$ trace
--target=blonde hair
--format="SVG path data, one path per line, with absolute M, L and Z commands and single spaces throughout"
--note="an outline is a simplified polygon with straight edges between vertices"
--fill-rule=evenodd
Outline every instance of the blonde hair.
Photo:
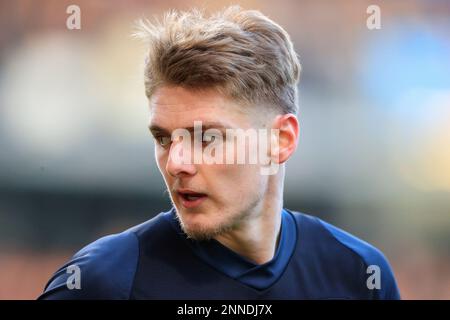
M 233 100 L 252 105 L 261 104 L 270 104 L 283 113 L 297 113 L 297 88 L 301 67 L 289 36 L 283 28 L 258 11 L 252 10 L 243 10 L 237 6 L 233 6 L 206 18 L 203 13 L 195 9 L 186 12 L 172 11 L 166 13 L 162 22 L 142 20 L 138 23 L 138 30 L 135 35 L 147 42 L 149 47 L 145 63 L 145 89 L 149 99 L 160 85 L 177 85 L 191 89 L 202 89 L 215 88 Z

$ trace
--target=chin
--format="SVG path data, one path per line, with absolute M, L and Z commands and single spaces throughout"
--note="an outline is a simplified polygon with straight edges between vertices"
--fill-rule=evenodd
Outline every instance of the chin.
M 227 229 L 224 225 L 217 221 L 211 221 L 211 217 L 207 217 L 207 214 L 197 213 L 191 213 L 177 210 L 177 215 L 180 225 L 182 229 L 189 238 L 200 241 L 201 240 L 209 240 L 217 236 L 222 233 Z
M 200 241 L 203 240 L 208 240 L 212 239 L 222 232 L 220 232 L 220 227 L 218 228 L 214 226 L 207 225 L 199 223 L 191 222 L 184 223 L 181 219 L 180 224 L 183 230 L 187 236 L 189 238 Z

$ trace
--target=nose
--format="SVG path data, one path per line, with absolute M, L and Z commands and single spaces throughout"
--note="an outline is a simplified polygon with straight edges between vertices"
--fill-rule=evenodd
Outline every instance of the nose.
M 190 143 L 185 143 L 177 141 L 174 141 L 170 147 L 168 160 L 166 166 L 166 170 L 170 175 L 174 177 L 187 176 L 194 176 L 197 172 L 196 166 L 193 162 L 192 151 L 190 147 Z

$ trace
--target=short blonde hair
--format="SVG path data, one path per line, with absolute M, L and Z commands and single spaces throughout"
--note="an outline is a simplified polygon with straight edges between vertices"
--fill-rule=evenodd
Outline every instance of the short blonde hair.
M 252 10 L 243 10 L 235 5 L 208 17 L 196 9 L 185 12 L 173 11 L 166 13 L 162 22 L 139 21 L 137 36 L 145 40 L 149 47 L 145 64 L 145 87 L 147 98 L 151 97 L 157 87 L 164 85 L 177 85 L 191 89 L 202 89 L 215 88 L 233 100 L 250 105 L 262 104 L 277 108 L 280 113 L 297 113 L 297 88 L 301 67 L 289 36 L 283 28 L 258 11 Z

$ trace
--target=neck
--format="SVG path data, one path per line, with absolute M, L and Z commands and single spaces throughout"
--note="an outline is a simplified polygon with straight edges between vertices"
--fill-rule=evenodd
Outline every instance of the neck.
M 229 232 L 216 237 L 216 240 L 235 252 L 244 257 L 257 264 L 263 264 L 269 261 L 274 257 L 277 247 L 280 235 L 281 227 L 281 212 L 283 205 L 283 184 L 281 180 L 281 183 L 271 183 L 277 187 L 270 187 L 270 183 L 266 191 L 266 195 L 259 205 L 256 206 L 254 214 L 252 214 L 236 228 Z M 273 176 L 275 181 L 277 176 Z

